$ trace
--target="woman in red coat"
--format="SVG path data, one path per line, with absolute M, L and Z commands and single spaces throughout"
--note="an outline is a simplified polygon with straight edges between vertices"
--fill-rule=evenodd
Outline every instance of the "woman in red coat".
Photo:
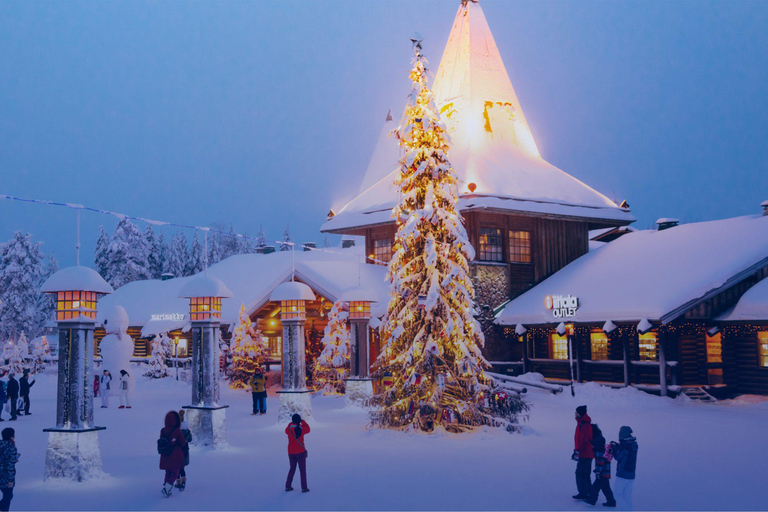
M 180 429 L 181 423 L 179 414 L 175 411 L 169 411 L 165 418 L 165 427 L 161 429 L 160 440 L 167 440 L 170 445 L 170 453 L 166 455 L 161 454 L 159 468 L 165 471 L 165 477 L 162 492 L 166 497 L 170 497 L 173 489 L 174 484 L 178 477 L 180 471 L 184 466 L 184 458 L 183 449 L 187 444 L 186 440 Z M 158 441 L 159 445 L 163 441 Z
M 310 428 L 308 424 L 302 420 L 299 414 L 292 415 L 292 421 L 285 430 L 288 437 L 288 450 L 290 465 L 290 469 L 286 480 L 285 491 L 293 491 L 292 484 L 297 464 L 299 468 L 301 481 L 302 492 L 310 492 L 307 486 L 306 469 L 306 461 L 308 453 L 304 444 L 304 435 L 310 433 Z

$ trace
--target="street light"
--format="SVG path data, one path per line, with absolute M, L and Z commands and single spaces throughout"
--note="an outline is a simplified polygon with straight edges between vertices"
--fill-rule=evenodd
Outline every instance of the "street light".
M 177 382 L 179 380 L 178 367 L 178 349 L 179 339 L 177 335 L 174 339 L 174 348 L 175 346 L 174 355 L 174 363 L 176 374 L 176 378 Z

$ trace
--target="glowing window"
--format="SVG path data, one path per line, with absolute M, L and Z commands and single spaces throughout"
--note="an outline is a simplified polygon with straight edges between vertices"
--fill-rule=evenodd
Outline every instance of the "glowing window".
M 351 301 L 349 304 L 349 319 L 357 319 L 370 318 L 370 302 L 364 301 Z
M 591 360 L 608 360 L 608 336 L 602 331 L 590 332 L 591 350 Z
M 509 242 L 509 261 L 519 263 L 531 263 L 531 233 L 528 231 L 521 231 L 509 230 L 508 234 Z
M 706 335 L 706 345 L 707 363 L 722 363 L 722 344 L 721 333 L 717 333 L 713 336 Z
M 759 331 L 758 334 L 759 356 L 759 361 L 760 367 L 768 368 L 768 331 Z
M 479 249 L 479 260 L 484 261 L 495 261 L 499 262 L 503 261 L 502 229 L 497 228 L 480 228 Z
M 645 334 L 639 334 L 639 357 L 640 361 L 658 361 L 658 343 L 657 334 L 653 332 L 649 332 Z
M 552 333 L 550 339 L 550 351 L 552 359 L 563 360 L 568 360 L 568 341 L 567 336 L 561 336 L 556 333 Z
M 379 264 L 383 264 L 387 263 L 391 260 L 392 256 L 392 239 L 388 238 L 384 239 L 378 239 L 374 240 L 374 259 L 377 260 L 373 263 Z
M 190 319 L 193 321 L 197 321 L 213 319 L 220 319 L 221 315 L 221 298 L 217 297 L 194 297 L 190 299 Z
M 92 319 L 96 319 L 96 307 L 97 295 L 95 292 L 83 291 L 68 291 L 66 292 L 57 292 L 57 303 L 56 312 L 57 320 L 75 320 L 82 316 Z
M 306 318 L 306 308 L 304 300 L 293 300 L 289 301 L 281 301 L 281 320 L 302 319 Z

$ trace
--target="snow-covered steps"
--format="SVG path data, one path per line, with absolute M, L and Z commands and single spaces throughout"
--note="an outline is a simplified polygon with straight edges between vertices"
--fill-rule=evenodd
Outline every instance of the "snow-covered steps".
M 683 387 L 682 392 L 691 399 L 697 401 L 714 403 L 718 400 L 708 393 L 701 387 Z

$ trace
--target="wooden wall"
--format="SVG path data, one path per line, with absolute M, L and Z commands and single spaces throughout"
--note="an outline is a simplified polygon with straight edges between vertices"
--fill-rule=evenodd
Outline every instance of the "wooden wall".
M 735 387 L 736 391 L 740 393 L 763 394 L 768 394 L 768 368 L 760 368 L 759 363 L 759 358 L 757 330 L 768 330 L 768 323 L 750 326 L 730 326 L 723 331 L 723 356 L 724 380 L 727 385 Z

